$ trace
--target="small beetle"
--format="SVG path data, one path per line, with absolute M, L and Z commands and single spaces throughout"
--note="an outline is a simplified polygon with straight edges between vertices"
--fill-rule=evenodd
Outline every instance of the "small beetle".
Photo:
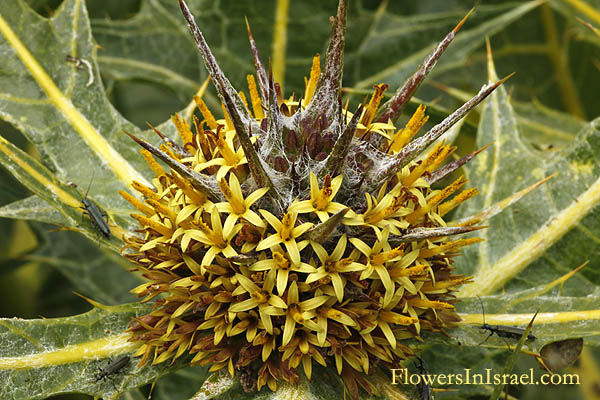
M 106 220 L 106 213 L 101 210 L 97 205 L 87 198 L 92 181 L 91 180 L 88 188 L 84 197 L 82 200 L 83 208 L 89 217 L 95 229 L 106 239 L 110 239 L 111 233 L 110 228 Z
M 504 340 L 506 338 L 516 339 L 520 339 L 523 335 L 527 329 L 517 327 L 501 325 L 490 325 L 485 322 L 485 313 L 483 303 L 479 297 L 478 298 L 482 307 L 483 323 L 479 328 L 480 329 L 489 331 L 490 333 L 483 342 L 478 345 L 485 343 L 495 332 L 496 335 Z M 527 334 L 527 339 L 532 341 L 536 339 L 536 338 L 531 332 Z
M 106 214 L 100 210 L 100 208 L 91 201 L 86 198 L 82 199 L 83 207 L 87 213 L 95 229 L 103 236 L 107 239 L 109 239 L 111 235 L 110 226 L 109 228 L 108 224 L 105 219 L 106 218 Z
M 96 384 L 97 382 L 105 380 L 118 372 L 122 369 L 129 363 L 130 359 L 130 355 L 125 355 L 111 362 L 104 368 L 99 368 L 99 372 L 94 375 L 95 380 Z

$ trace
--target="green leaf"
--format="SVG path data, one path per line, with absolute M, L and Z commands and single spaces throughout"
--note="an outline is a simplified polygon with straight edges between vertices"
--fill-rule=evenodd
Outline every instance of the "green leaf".
M 460 342 L 461 346 L 484 347 L 494 349 L 507 349 L 507 343 L 514 347 L 518 340 L 512 339 L 505 340 L 495 335 L 481 344 L 491 332 L 480 329 L 483 322 L 482 303 L 485 311 L 485 322 L 490 325 L 511 326 L 524 329 L 532 318 L 535 312 L 540 310 L 531 331 L 537 339 L 526 342 L 526 347 L 531 351 L 538 352 L 546 344 L 570 337 L 584 337 L 586 344 L 596 346 L 600 345 L 600 330 L 597 325 L 600 318 L 600 308 L 596 297 L 574 297 L 550 295 L 538 295 L 533 288 L 530 292 L 518 292 L 510 295 L 481 297 L 482 304 L 477 298 L 464 299 L 458 308 L 461 313 L 463 320 L 458 328 L 451 331 L 452 341 Z M 428 339 L 436 341 L 432 334 Z
M 139 13 L 128 21 L 117 21 L 94 19 L 92 25 L 94 36 L 103 48 L 98 58 L 104 74 L 115 80 L 143 80 L 166 86 L 176 92 L 182 101 L 188 101 L 206 76 L 195 47 L 181 21 L 180 11 L 174 2 L 154 0 L 143 3 Z M 406 16 L 399 14 L 407 11 L 393 5 L 374 11 L 363 1 L 350 3 L 352 7 L 348 16 L 348 39 L 345 58 L 345 85 L 368 88 L 376 83 L 385 82 L 396 88 L 411 74 L 432 48 L 468 11 L 430 12 L 415 16 Z M 237 2 L 221 3 L 218 7 L 204 0 L 191 0 L 189 5 L 222 67 L 237 89 L 246 91 L 246 74 L 254 72 L 243 20 L 247 16 L 263 58 L 277 56 L 269 53 L 268 43 L 275 41 L 274 32 L 275 0 L 258 3 L 250 2 L 242 6 Z M 315 1 L 291 2 L 286 30 L 290 33 L 286 50 L 286 93 L 303 91 L 303 77 L 308 75 L 313 55 L 324 51 L 329 33 L 328 18 L 332 12 L 331 5 Z M 462 65 L 465 58 L 480 46 L 484 37 L 499 31 L 537 6 L 536 1 L 520 5 L 513 3 L 507 5 L 481 6 L 467 24 L 469 28 L 460 34 L 440 61 L 433 74 Z
M 424 32 L 429 26 L 439 29 L 446 24 L 450 25 L 448 31 L 459 21 L 462 16 L 456 15 L 451 16 L 434 14 L 408 18 L 387 16 L 377 24 L 377 28 L 367 37 L 361 45 L 361 56 L 370 59 L 381 57 L 382 49 L 389 49 L 397 46 L 392 47 L 392 42 L 399 42 L 405 46 L 419 49 L 413 53 L 402 52 L 402 60 L 386 67 L 380 65 L 364 66 L 378 72 L 371 75 L 361 74 L 360 80 L 356 83 L 356 87 L 361 88 L 369 87 L 380 82 L 385 82 L 395 88 L 403 83 L 406 78 L 412 74 L 423 60 L 433 49 L 437 43 L 427 45 L 423 43 L 424 39 L 433 36 Z M 502 29 L 536 7 L 540 4 L 534 1 L 517 6 L 513 3 L 508 5 L 480 7 L 476 19 L 478 24 L 459 33 L 431 72 L 430 77 L 434 77 L 446 70 L 463 64 L 465 59 L 475 50 L 480 47 L 486 35 L 492 35 Z M 416 47 L 414 41 L 421 41 L 420 45 Z M 400 52 L 391 51 L 392 55 Z M 422 39 L 416 38 L 422 35 Z
M 544 152 L 551 158 L 555 151 L 566 146 L 575 139 L 577 133 L 585 128 L 587 122 L 568 114 L 559 112 L 555 110 L 549 109 L 537 101 L 530 102 L 532 103 L 516 102 L 513 104 L 517 122 L 517 126 L 522 139 L 535 148 Z
M 239 390 L 239 383 L 226 372 L 220 371 L 209 376 L 204 382 L 201 388 L 194 394 L 194 398 L 198 400 L 208 400 L 213 399 L 222 395 L 230 396 L 236 383 Z
M 96 47 L 91 35 L 85 6 L 83 0 L 66 0 L 55 12 L 50 20 L 43 18 L 31 10 L 22 0 L 18 0 L 10 7 L 4 8 L 0 20 L 0 45 L 4 50 L 4 61 L 2 69 L 2 95 L 0 99 L 0 116 L 22 132 L 40 153 L 43 161 L 60 179 L 76 183 L 85 188 L 93 184 L 90 191 L 98 196 L 104 208 L 127 208 L 127 203 L 116 193 L 120 189 L 128 188 L 132 179 L 145 182 L 139 171 L 144 171 L 144 163 L 137 150 L 121 130 L 136 131 L 135 127 L 122 118 L 107 100 L 102 87 L 95 60 Z M 81 69 L 76 68 L 76 64 L 66 60 L 67 55 L 78 57 L 86 62 Z M 31 26 L 36 26 L 36 35 L 30 35 Z
M 81 226 L 82 204 L 79 199 L 81 195 L 75 188 L 65 184 L 33 158 L 0 136 L 0 163 L 12 172 L 15 177 L 30 190 L 48 203 L 54 206 L 63 217 L 57 219 L 56 214 L 45 211 L 40 212 L 48 219 L 52 218 L 52 222 L 58 222 L 64 219 L 75 230 L 79 231 L 92 240 L 97 240 L 105 247 L 118 252 L 119 248 L 114 237 L 105 238 L 105 237 L 98 238 L 98 232 L 88 217 L 85 224 Z M 27 213 L 29 221 L 39 217 L 39 213 L 30 207 L 26 208 L 21 207 L 22 212 Z M 112 233 L 121 232 L 123 230 L 116 230 Z M 120 228 L 113 224 L 113 228 Z
M 92 21 L 94 37 L 103 48 L 97 59 L 102 71 L 117 80 L 143 79 L 164 85 L 179 94 L 188 93 L 187 97 L 182 96 L 181 101 L 188 101 L 191 94 L 197 90 L 202 80 L 208 75 L 199 61 L 194 45 L 181 22 L 180 12 L 173 2 L 145 1 L 132 19 L 117 21 L 106 19 L 96 19 Z
M 535 99 L 531 102 L 511 101 L 520 135 L 523 141 L 527 142 L 536 149 L 551 157 L 555 151 L 567 145 L 575 139 L 576 133 L 585 127 L 586 122 L 569 114 L 550 109 Z M 472 98 L 477 93 L 464 91 L 453 87 L 449 87 L 432 82 L 432 86 L 441 86 L 441 89 L 453 98 L 463 103 Z M 466 122 L 471 124 L 474 120 L 478 124 L 481 118 L 480 111 L 483 107 L 476 107 L 469 115 Z M 444 109 L 440 105 L 423 103 L 428 105 L 428 112 L 430 114 L 433 106 L 436 113 L 444 113 Z M 446 116 L 450 112 L 445 111 Z
M 157 382 L 152 394 L 152 398 L 163 399 L 183 400 L 192 398 L 197 389 L 202 386 L 203 383 L 209 375 L 206 367 L 195 366 L 181 369 L 163 377 Z
M 116 21 L 104 19 L 96 19 L 92 21 L 94 37 L 103 48 L 98 57 L 102 73 L 115 80 L 142 80 L 161 85 L 176 93 L 181 102 L 188 102 L 208 76 L 176 2 L 152 0 L 143 2 L 139 12 L 131 19 L 124 21 Z M 245 82 L 246 74 L 252 72 L 252 64 L 243 17 L 247 15 L 254 28 L 255 20 L 260 25 L 253 29 L 253 33 L 262 44 L 269 40 L 264 31 L 271 25 L 271 19 L 265 19 L 263 7 L 255 3 L 250 3 L 245 7 L 240 7 L 238 3 L 223 4 L 218 6 L 211 2 L 203 1 L 192 1 L 189 5 L 203 31 L 208 38 L 217 58 L 226 71 L 237 71 L 233 77 L 236 82 Z M 205 100 L 210 107 L 219 110 L 220 106 L 214 94 L 208 94 Z M 219 43 L 218 38 L 225 32 L 236 40 Z M 166 115 L 174 110 L 171 108 L 164 111 Z M 231 15 L 237 15 L 237 20 L 231 19 Z M 227 10 L 222 7 L 232 8 Z
M 418 355 L 424 359 L 427 374 L 460 374 L 465 377 L 466 369 L 470 369 L 470 374 L 501 374 L 518 341 L 517 338 L 500 338 L 495 334 L 486 340 L 491 331 L 480 329 L 483 322 L 482 305 L 485 312 L 485 323 L 492 325 L 503 325 L 525 329 L 536 311 L 540 310 L 531 331 L 537 339 L 526 341 L 519 356 L 520 365 L 528 359 L 537 364 L 532 355 L 538 353 L 544 345 L 566 338 L 583 337 L 586 344 L 590 346 L 598 346 L 600 335 L 598 324 L 600 313 L 596 296 L 581 297 L 556 296 L 549 292 L 550 286 L 510 294 L 464 299 L 456 306 L 463 320 L 458 327 L 448 331 L 449 340 L 432 333 L 423 333 L 424 343 L 412 343 L 422 351 Z M 471 395 L 481 395 L 490 396 L 493 386 L 469 385 L 454 385 L 441 385 L 446 388 L 459 390 L 461 398 Z M 545 371 L 540 368 L 534 368 L 534 376 L 537 380 Z M 406 363 L 406 367 L 411 368 L 411 363 Z
M 113 305 L 136 300 L 135 296 L 129 293 L 131 289 L 139 285 L 142 281 L 140 276 L 132 274 L 129 270 L 131 266 L 128 261 L 118 254 L 112 251 L 103 250 L 98 248 L 98 239 L 91 241 L 74 232 L 49 232 L 47 243 L 39 248 L 33 253 L 18 258 L 22 261 L 43 263 L 42 265 L 54 268 L 67 278 L 78 292 L 84 295 L 104 304 Z
M 596 28 L 600 26 L 600 3 L 594 0 L 587 1 L 575 0 L 553 0 L 548 2 L 551 7 L 563 15 L 567 19 L 570 28 L 576 30 L 578 36 L 583 38 L 596 46 L 600 46 L 600 38 L 597 33 L 577 21 L 579 19 L 590 24 Z
M 571 145 L 548 159 L 533 151 L 520 137 L 514 112 L 509 102 L 505 88 L 501 88 L 492 94 L 484 106 L 477 141 L 478 147 L 493 142 L 493 149 L 482 153 L 467 169 L 467 175 L 472 185 L 481 189 L 481 194 L 468 202 L 460 211 L 460 216 L 466 216 L 487 208 L 508 197 L 513 193 L 555 173 L 555 177 L 502 213 L 485 222 L 490 227 L 478 233 L 487 240 L 465 251 L 461 263 L 462 270 L 473 275 L 475 282 L 460 290 L 460 296 L 491 294 L 504 287 L 511 291 L 543 284 L 555 279 L 589 259 L 589 255 L 599 242 L 594 233 L 598 231 L 598 215 L 594 208 L 600 200 L 599 179 L 600 170 L 595 159 L 600 135 L 600 120 L 588 124 Z M 585 271 L 574 277 L 572 293 L 581 295 L 593 292 L 599 281 Z M 495 79 L 495 67 L 490 63 L 490 79 Z M 592 260 L 589 270 L 594 268 L 596 261 Z
M 113 395 L 152 381 L 165 372 L 169 366 L 147 367 L 137 368 L 135 359 L 130 359 L 124 367 L 102 380 L 96 378 L 114 361 L 136 349 L 136 344 L 127 341 L 129 335 L 123 332 L 132 317 L 149 312 L 148 305 L 130 304 L 116 307 L 97 308 L 85 314 L 63 318 L 31 320 L 9 319 L 0 319 L 0 383 L 0 392 L 3 398 L 28 399 L 42 399 L 56 394 L 78 392 L 103 397 Z
M 9 204 L 0 208 L 0 217 L 42 222 L 51 224 L 62 225 L 68 224 L 69 222 L 58 210 L 37 196 L 31 196 L 26 198 Z
M 596 100 L 598 89 L 598 45 L 588 40 L 588 33 L 595 36 L 593 32 L 576 20 L 574 15 L 561 14 L 554 12 L 558 7 L 572 1 L 558 0 L 546 3 L 505 29 L 490 38 L 500 77 L 516 71 L 512 82 L 511 97 L 516 101 L 534 102 L 539 101 L 547 107 L 567 112 L 585 121 L 599 115 Z M 477 51 L 462 65 L 437 75 L 436 80 L 452 87 L 467 88 L 472 92 L 476 92 L 480 81 L 485 78 L 486 51 Z M 429 88 L 426 95 L 420 91 L 419 96 L 430 99 L 440 95 Z M 595 9 L 592 2 L 575 0 L 577 3 L 591 5 Z M 581 15 L 576 14 L 588 22 L 592 20 Z
M 343 388 L 341 380 L 334 368 L 325 368 L 317 365 L 313 367 L 313 374 L 311 382 L 307 382 L 306 377 L 302 374 L 298 385 L 294 385 L 278 382 L 277 389 L 273 392 L 266 386 L 257 392 L 245 392 L 239 382 L 235 382 L 228 374 L 216 373 L 207 379 L 201 389 L 196 394 L 194 399 L 201 400 L 208 400 L 212 399 L 225 400 L 286 400 L 290 399 L 305 400 L 327 400 L 343 397 Z M 401 390 L 392 386 L 380 377 L 376 377 L 377 382 L 391 399 L 394 395 L 398 398 L 404 398 Z M 371 396 L 361 393 L 360 400 L 373 400 L 382 398 L 377 396 Z
M 3 206 L 14 201 L 21 199 L 29 195 L 29 193 L 5 168 L 0 168 L 0 205 Z M 7 124 L 0 122 L 0 129 L 11 142 L 22 148 L 26 145 L 26 140 L 17 131 L 13 129 Z M 0 220 L 0 233 L 6 237 L 12 237 L 17 225 L 17 221 Z M 8 256 L 11 252 L 11 248 L 14 248 L 15 244 L 13 240 L 5 240 L 0 243 L 0 254 Z
M 106 304 L 116 304 L 135 299 L 128 291 L 140 283 L 140 278 L 128 271 L 130 266 L 128 262 L 115 252 L 116 248 L 107 250 L 97 249 L 102 236 L 92 229 L 90 241 L 73 232 L 48 232 L 48 227 L 43 227 L 44 243 L 26 254 L 19 254 L 4 261 L 8 268 L 15 268 L 26 263 L 35 262 L 55 268 L 73 283 L 76 290 L 89 297 Z M 0 208 L 0 216 L 10 218 L 41 222 L 62 226 L 68 225 L 69 221 L 59 211 L 37 196 L 31 196 L 25 199 L 15 202 Z M 85 227 L 89 222 L 86 216 L 79 214 L 79 219 L 74 223 L 79 227 Z

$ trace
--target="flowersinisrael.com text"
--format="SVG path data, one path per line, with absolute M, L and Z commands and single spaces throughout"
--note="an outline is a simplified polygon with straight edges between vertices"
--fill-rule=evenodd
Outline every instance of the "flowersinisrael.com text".
M 407 369 L 392 369 L 392 384 L 414 385 L 425 384 L 432 386 L 457 385 L 497 385 L 501 384 L 506 385 L 558 385 L 562 384 L 573 385 L 580 385 L 579 375 L 575 374 L 551 374 L 547 373 L 540 375 L 538 379 L 535 378 L 533 368 L 530 368 L 528 373 L 517 374 L 515 373 L 493 373 L 492 369 L 486 368 L 483 373 L 475 373 L 470 369 L 466 368 L 462 373 L 440 374 L 417 374 L 409 373 Z

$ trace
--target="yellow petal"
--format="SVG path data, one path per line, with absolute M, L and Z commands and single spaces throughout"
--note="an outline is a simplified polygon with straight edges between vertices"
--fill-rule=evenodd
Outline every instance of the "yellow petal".
M 290 342 L 292 337 L 295 330 L 295 325 L 296 323 L 294 319 L 288 314 L 286 318 L 283 335 L 282 342 L 282 346 L 286 345 Z
M 342 303 L 343 299 L 344 287 L 343 278 L 337 273 L 331 273 L 330 275 L 331 279 L 338 302 Z
M 251 298 L 238 303 L 236 303 L 231 305 L 229 309 L 230 312 L 236 313 L 249 310 L 254 308 L 258 306 L 258 302 L 253 298 Z

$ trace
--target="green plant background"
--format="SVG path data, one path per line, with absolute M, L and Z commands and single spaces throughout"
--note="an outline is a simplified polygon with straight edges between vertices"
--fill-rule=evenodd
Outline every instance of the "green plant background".
M 600 309 L 600 220 L 595 205 L 576 213 L 565 234 L 554 237 L 540 252 L 517 250 L 539 231 L 552 235 L 551 219 L 567 224 L 562 214 L 599 181 L 600 169 L 597 157 L 600 147 L 598 122 L 592 122 L 600 113 L 600 36 L 577 21 L 577 17 L 600 27 L 600 1 L 553 0 L 546 2 L 482 1 L 416 95 L 428 105 L 432 123 L 439 121 L 476 92 L 489 79 L 484 37 L 489 36 L 498 76 L 516 73 L 501 89 L 467 117 L 456 140 L 461 155 L 491 142 L 495 145 L 465 171 L 473 186 L 479 187 L 483 193 L 457 212 L 456 218 L 471 215 L 558 171 L 558 176 L 487 222 L 486 243 L 469 250 L 456 262 L 463 272 L 479 277 L 493 270 L 512 254 L 534 255 L 529 260 L 509 265 L 503 283 L 483 292 L 487 313 L 545 312 Z M 86 8 L 77 0 L 0 0 L 0 12 L 56 82 L 100 131 L 142 175 L 150 176 L 135 147 L 121 132 L 122 127 L 138 133 L 147 129 L 146 122 L 161 126 L 173 112 L 184 109 L 207 76 L 175 0 L 87 2 L 89 17 L 82 11 L 75 27 L 68 11 Z M 136 301 L 128 291 L 140 283 L 112 246 L 97 238 L 78 212 L 54 204 L 13 172 L 2 169 L 0 183 L 0 216 L 0 232 L 1 316 L 25 318 L 73 316 L 91 309 L 91 305 L 73 294 L 74 290 L 104 304 L 116 305 Z M 393 90 L 408 77 L 437 42 L 467 13 L 473 3 L 465 1 L 388 2 L 355 0 L 349 10 L 344 82 L 351 102 L 359 103 L 375 83 L 388 83 Z M 115 192 L 125 187 L 56 112 L 38 104 L 13 100 L 44 97 L 15 56 L 8 54 L 0 68 L 0 134 L 44 165 L 74 197 L 80 198 L 91 181 L 90 194 L 124 228 L 132 227 L 126 204 Z M 272 51 L 276 0 L 189 0 L 190 7 L 222 67 L 234 85 L 244 90 L 253 66 L 243 19 L 247 17 L 264 60 L 278 58 Z M 336 1 L 291 1 L 288 23 L 285 77 L 280 77 L 287 93 L 302 92 L 314 53 L 324 54 Z M 46 329 L 44 324 L 4 320 L 0 338 L 2 357 L 27 354 L 25 334 L 44 338 L 50 348 L 64 345 L 63 334 L 75 342 L 93 332 L 123 326 L 136 307 L 125 306 L 111 311 L 99 310 Z M 504 369 L 509 354 L 501 340 L 486 348 L 474 346 L 483 339 L 478 329 L 466 327 L 454 334 L 466 347 L 442 341 L 424 349 L 423 357 L 430 372 L 447 373 L 466 367 Z M 0 371 L 0 392 L 16 398 L 30 396 L 38 373 L 43 374 L 40 399 L 62 391 L 80 376 L 86 376 L 74 390 L 89 393 L 112 389 L 95 383 L 92 375 L 107 362 L 102 360 L 75 365 L 65 365 L 43 371 L 17 372 Z M 563 338 L 585 337 L 584 363 L 570 369 L 600 387 L 598 320 L 543 326 L 535 330 L 542 344 Z M 186 399 L 199 389 L 207 374 L 202 368 L 183 368 L 158 381 L 152 398 Z M 583 387 L 510 387 L 509 393 L 518 398 L 597 398 Z M 76 70 L 64 58 L 70 48 L 94 63 L 95 83 L 86 88 L 87 70 Z M 492 387 L 468 386 L 457 392 L 436 393 L 440 397 L 490 396 Z M 126 386 L 131 388 L 167 372 L 165 366 L 144 371 L 127 380 Z M 544 286 L 586 261 L 590 263 L 567 282 L 542 293 Z M 315 381 L 312 390 L 322 399 L 342 392 Z M 514 370 L 539 369 L 532 357 L 521 355 Z M 465 300 L 460 312 L 479 313 L 479 303 Z M 87 237 L 73 231 L 55 231 L 58 223 L 79 227 Z M 123 394 L 123 398 L 145 398 L 147 388 Z M 218 110 L 215 94 L 206 94 L 207 104 Z M 26 3 L 42 16 L 56 18 L 53 24 L 32 14 Z M 10 50 L 5 40 L 0 38 L 2 52 Z M 41 329 L 54 330 L 54 336 L 41 333 Z M 173 133 L 168 122 L 160 128 Z M 30 189 L 43 198 L 31 197 Z M 61 395 L 67 399 L 83 395 Z

